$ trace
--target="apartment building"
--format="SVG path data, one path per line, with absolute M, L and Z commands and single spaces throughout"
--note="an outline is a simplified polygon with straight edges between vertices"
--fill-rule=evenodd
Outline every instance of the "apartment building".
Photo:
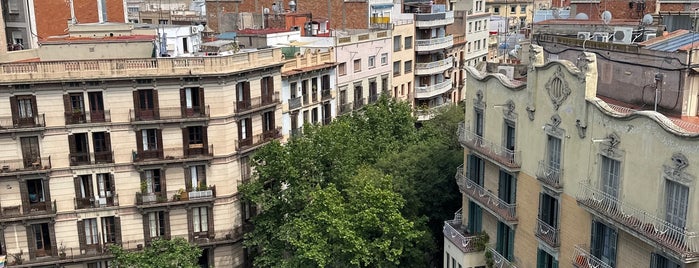
M 541 3 L 547 6 L 550 1 L 542 0 L 537 0 L 533 1 L 527 0 L 486 0 L 485 7 L 485 12 L 495 16 L 499 16 L 507 19 L 510 30 L 526 28 L 532 21 L 534 10 L 538 7 L 540 2 Z
M 16 0 L 2 1 L 3 16 L 5 37 L 0 45 L 11 51 L 21 50 L 31 48 L 37 48 L 39 40 L 50 36 L 65 35 L 69 24 L 74 23 L 117 22 L 126 22 L 126 14 L 124 0 L 76 0 L 54 1 Z
M 487 61 L 488 48 L 487 41 L 489 37 L 489 23 L 490 13 L 485 12 L 485 2 L 482 0 L 472 0 L 468 1 L 462 1 L 454 3 L 455 21 L 451 30 L 456 34 L 464 34 L 464 54 L 459 56 L 459 64 L 463 66 L 475 66 L 482 61 Z
M 414 106 L 414 98 L 415 94 L 413 84 L 414 86 L 415 50 L 415 46 L 420 42 L 424 43 L 424 41 L 415 40 L 415 28 L 412 16 L 403 16 L 407 14 L 393 14 L 396 15 L 403 15 L 401 20 L 395 17 L 392 21 L 394 25 L 392 32 L 391 57 L 393 61 L 392 64 L 392 77 L 391 79 L 392 91 L 388 94 L 398 100 L 404 100 L 409 102 Z
M 454 11 L 446 11 L 446 5 L 422 1 L 404 1 L 402 8 L 403 13 L 414 15 L 415 27 L 415 84 L 415 107 L 419 110 L 418 119 L 423 120 L 431 118 L 434 110 L 446 104 L 460 101 L 452 99 L 451 93 L 453 89 L 451 73 L 457 59 L 448 54 L 454 44 L 453 35 L 446 33 L 447 26 L 454 23 Z
M 281 104 L 280 99 L 282 56 L 280 49 L 244 50 L 230 56 L 176 58 L 64 59 L 2 64 L 0 102 L 0 198 L 0 255 L 7 255 L 9 267 L 40 267 L 60 265 L 66 267 L 104 267 L 111 256 L 105 251 L 108 245 L 117 244 L 132 250 L 141 249 L 157 238 L 183 237 L 205 250 L 199 264 L 206 266 L 240 267 L 245 264 L 246 253 L 241 244 L 243 232 L 256 208 L 240 201 L 236 186 L 250 178 L 249 156 L 255 149 L 273 139 L 281 138 Z
M 445 246 L 445 267 L 475 267 L 494 263 L 501 267 L 698 267 L 699 253 L 696 230 L 698 222 L 695 173 L 699 172 L 691 160 L 699 157 L 697 116 L 678 117 L 649 110 L 643 111 L 632 105 L 598 96 L 598 71 L 596 54 L 587 52 L 580 54 L 577 63 L 565 60 L 545 62 L 542 47 L 532 45 L 527 83 L 508 79 L 502 74 L 482 73 L 471 67 L 467 67 L 467 92 L 466 120 L 459 128 L 459 139 L 465 150 L 465 164 L 457 170 L 455 179 L 463 195 L 463 207 L 444 224 Z M 483 242 L 481 232 L 489 234 L 489 242 Z
M 332 48 L 325 51 L 318 49 L 304 49 L 302 53 L 299 49 L 298 54 L 286 59 L 282 69 L 282 132 L 285 140 L 302 134 L 304 124 L 328 125 L 337 114 L 336 85 L 337 73 L 334 52 Z M 293 47 L 281 48 L 296 53 Z

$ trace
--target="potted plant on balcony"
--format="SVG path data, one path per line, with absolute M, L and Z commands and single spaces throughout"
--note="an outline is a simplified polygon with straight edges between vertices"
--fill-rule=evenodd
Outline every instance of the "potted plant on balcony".
M 485 232 L 480 232 L 476 237 L 474 245 L 474 249 L 477 251 L 481 251 L 485 250 L 486 246 L 489 241 L 489 235 Z
M 74 108 L 72 112 L 72 118 L 71 118 L 73 123 L 78 123 L 83 122 L 82 116 L 84 115 L 83 111 L 78 108 Z
M 12 253 L 8 255 L 11 255 L 13 258 L 13 264 L 18 265 L 24 264 L 23 263 L 23 259 L 22 254 L 23 256 L 23 251 L 21 248 L 20 251 L 17 253 Z
M 207 185 L 203 182 L 200 182 L 199 186 L 197 187 L 197 191 L 204 191 L 208 190 L 208 189 Z
M 178 191 L 179 196 L 179 200 L 185 201 L 189 199 L 189 195 L 187 191 L 185 189 L 181 188 Z
M 66 259 L 66 247 L 63 243 L 63 241 L 61 241 L 59 248 L 59 258 L 62 259 Z
M 485 251 L 485 257 L 486 267 L 489 268 L 493 268 L 494 266 L 494 261 L 492 252 L 488 250 L 489 251 Z

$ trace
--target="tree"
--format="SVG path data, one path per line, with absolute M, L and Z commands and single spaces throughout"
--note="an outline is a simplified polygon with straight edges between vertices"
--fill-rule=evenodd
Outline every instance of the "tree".
M 195 245 L 190 244 L 188 241 L 181 237 L 177 237 L 170 240 L 162 239 L 154 239 L 150 245 L 146 247 L 141 251 L 128 251 L 119 246 L 111 245 L 108 250 L 114 255 L 114 259 L 112 263 L 115 267 L 126 268 L 138 267 L 157 268 L 182 267 L 185 268 L 195 268 L 199 267 L 198 262 L 198 258 L 202 255 L 202 250 Z

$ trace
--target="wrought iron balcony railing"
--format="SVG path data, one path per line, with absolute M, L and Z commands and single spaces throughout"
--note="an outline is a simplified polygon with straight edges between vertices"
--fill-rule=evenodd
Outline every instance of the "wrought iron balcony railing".
M 340 105 L 340 114 L 343 114 L 352 111 L 353 103 L 351 102 L 347 103 L 345 103 Z
M 540 161 L 538 167 L 536 174 L 538 180 L 554 189 L 558 190 L 562 188 L 561 178 L 564 170 L 553 167 L 549 165 L 544 161 Z
M 514 203 L 510 204 L 501 199 L 495 194 L 479 185 L 468 177 L 468 174 L 464 173 L 463 165 L 459 166 L 455 177 L 458 185 L 461 191 L 469 196 L 471 200 L 473 200 L 484 208 L 488 210 L 503 221 L 510 223 L 515 223 L 518 221 L 516 213 L 516 204 Z
M 172 120 L 175 119 L 209 119 L 209 105 L 205 106 L 197 106 L 189 108 L 185 107 L 160 107 L 156 109 L 148 109 L 144 110 L 134 109 L 130 109 L 129 113 L 131 122 L 138 121 Z
M 202 187 L 188 191 L 179 191 L 181 190 L 162 192 L 148 193 L 136 192 L 136 205 L 151 205 L 181 203 L 210 201 L 216 197 L 216 188 L 215 184 L 210 186 Z
M 290 111 L 291 110 L 300 108 L 302 105 L 302 98 L 300 95 L 299 97 L 291 98 L 290 98 L 288 102 L 289 106 Z
M 476 252 L 476 239 L 479 239 L 476 235 L 468 233 L 462 224 L 461 213 L 461 209 L 455 214 L 455 218 L 452 220 L 448 220 L 444 222 L 443 231 L 445 238 L 458 248 L 464 253 Z
M 45 157 L 36 157 L 34 158 L 20 159 L 0 160 L 0 174 L 8 173 L 29 172 L 35 171 L 42 172 L 51 169 L 51 156 Z
M 464 125 L 462 121 L 458 128 L 459 140 L 462 145 L 494 161 L 511 170 L 518 170 L 521 166 L 520 152 L 512 150 L 497 144 L 482 137 L 471 131 L 469 126 Z
M 537 223 L 535 231 L 535 235 L 540 239 L 549 245 L 550 247 L 555 248 L 559 247 L 559 228 L 555 228 L 551 226 L 542 220 L 537 218 Z
M 323 101 L 328 100 L 332 98 L 332 94 L 330 89 L 325 89 L 321 90 L 321 98 Z
M 581 183 L 576 197 L 579 204 L 594 214 L 608 218 L 631 234 L 647 242 L 653 242 L 655 246 L 662 247 L 674 253 L 683 260 L 699 258 L 698 234 L 685 228 L 681 228 L 665 220 L 655 216 L 643 210 L 625 203 L 612 196 L 585 183 Z
M 213 145 L 190 144 L 188 147 L 178 147 L 162 149 L 158 149 L 139 151 L 133 151 L 133 161 L 136 162 L 152 161 L 165 160 L 171 160 L 176 161 L 189 159 L 191 158 L 212 157 L 214 153 Z
M 493 264 L 494 262 L 494 267 L 503 268 L 517 268 L 517 266 L 512 263 L 493 248 L 491 247 L 487 247 L 487 250 L 492 254 Z
M 612 267 L 596 257 L 591 254 L 586 250 L 587 246 L 583 245 L 577 245 L 574 247 L 574 251 L 572 259 L 572 263 L 574 267 L 581 268 L 612 268 Z
M 88 165 L 97 164 L 113 163 L 113 151 L 102 151 L 100 152 L 87 152 L 69 153 L 70 166 Z
M 75 204 L 75 208 L 78 209 L 99 208 L 106 207 L 119 206 L 118 195 L 102 197 L 78 197 L 74 198 Z
M 238 149 L 242 150 L 257 146 L 275 139 L 281 138 L 281 127 L 279 127 L 274 129 L 248 137 L 249 138 L 238 140 Z
M 239 113 L 252 110 L 258 108 L 264 107 L 270 105 L 278 104 L 280 100 L 279 98 L 279 94 L 280 93 L 276 92 L 273 94 L 260 96 L 244 100 L 237 101 L 236 104 L 237 112 Z
M 66 124 L 75 124 L 94 123 L 111 122 L 110 110 L 104 110 L 84 111 L 76 110 L 78 111 L 66 112 L 64 114 Z
M 355 100 L 353 108 L 356 110 L 362 108 L 366 103 L 366 98 L 360 98 L 362 99 L 357 99 Z
M 15 129 L 27 128 L 44 127 L 46 126 L 45 121 L 45 114 L 37 114 L 30 117 L 22 118 L 17 118 L 10 116 L 0 117 L 0 131 L 4 130 Z

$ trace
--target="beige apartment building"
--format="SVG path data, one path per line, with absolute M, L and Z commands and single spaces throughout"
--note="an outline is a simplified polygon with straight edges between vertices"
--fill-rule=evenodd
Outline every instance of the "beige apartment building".
M 242 267 L 246 256 L 241 242 L 244 230 L 255 209 L 240 201 L 237 186 L 250 178 L 249 154 L 272 139 L 280 138 L 281 112 L 280 98 L 282 54 L 280 49 L 242 51 L 229 56 L 206 57 L 40 61 L 0 64 L 0 185 L 0 255 L 6 255 L 9 267 L 104 267 L 111 256 L 105 251 L 108 245 L 117 244 L 129 249 L 141 249 L 157 238 L 183 237 L 205 250 L 200 265 L 222 267 Z
M 408 101 L 413 106 L 413 98 L 414 94 L 413 90 L 415 58 L 415 46 L 417 42 L 424 43 L 424 41 L 415 41 L 415 31 L 414 20 L 406 16 L 402 19 L 396 19 L 392 22 L 394 26 L 391 32 L 393 37 L 392 42 L 392 51 L 393 67 L 391 83 L 393 87 L 389 95 L 398 100 Z
M 699 267 L 699 245 L 696 231 L 699 226 L 699 196 L 696 191 L 699 168 L 694 160 L 699 158 L 699 134 L 695 117 L 670 117 L 654 111 L 638 111 L 627 105 L 597 96 L 598 73 L 596 55 L 591 53 L 580 54 L 578 62 L 552 61 L 545 63 L 542 47 L 533 46 L 527 82 L 510 80 L 501 74 L 485 74 L 467 66 L 466 121 L 459 128 L 459 138 L 465 149 L 465 164 L 457 170 L 455 179 L 463 195 L 463 207 L 444 225 L 445 245 L 445 267 L 478 267 L 491 263 L 499 267 L 655 267 Z M 479 243 L 481 230 L 489 234 L 488 243 Z

